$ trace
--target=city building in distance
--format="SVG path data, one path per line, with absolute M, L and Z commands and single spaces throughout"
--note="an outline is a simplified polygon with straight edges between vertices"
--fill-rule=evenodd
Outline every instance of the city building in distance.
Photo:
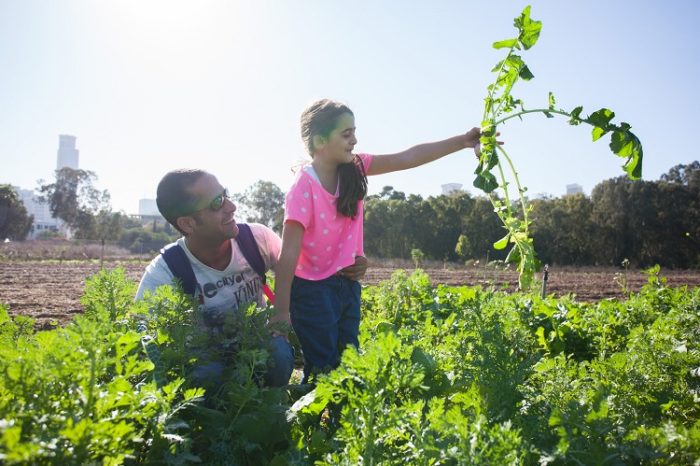
M 71 135 L 59 135 L 59 148 L 57 154 L 57 170 L 67 167 L 76 170 L 79 166 L 79 150 L 76 149 L 76 137 Z
M 463 185 L 459 183 L 449 183 L 445 184 L 441 185 L 443 195 L 449 195 L 453 193 L 462 191 L 462 187 Z
M 583 193 L 583 190 L 581 185 L 577 184 L 567 184 L 566 187 L 566 195 L 571 195 L 576 194 Z
M 38 201 L 33 190 L 13 186 L 19 197 L 22 201 L 26 209 L 28 214 L 34 217 L 33 223 L 29 233 L 27 239 L 36 239 L 41 233 L 48 232 L 52 232 L 56 233 L 60 231 L 65 235 L 69 233 L 64 227 L 64 222 L 52 216 L 50 210 L 48 203 L 43 203 Z M 71 135 L 59 135 L 59 147 L 57 153 L 56 170 L 67 167 L 75 170 L 79 168 L 79 152 L 76 148 L 76 137 Z

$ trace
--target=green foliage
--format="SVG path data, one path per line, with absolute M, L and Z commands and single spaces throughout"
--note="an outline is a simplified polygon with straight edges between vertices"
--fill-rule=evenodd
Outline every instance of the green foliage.
M 299 463 L 336 464 L 695 464 L 700 458 L 698 393 L 700 389 L 700 289 L 668 289 L 657 268 L 649 270 L 649 282 L 642 291 L 621 302 L 607 300 L 594 305 L 523 294 L 506 295 L 467 287 L 431 287 L 425 272 L 397 272 L 391 281 L 365 291 L 365 315 L 361 331 L 361 351 L 345 350 L 341 367 L 320 380 L 315 390 L 298 401 L 289 412 L 294 437 L 300 449 Z
M 117 243 L 131 252 L 137 254 L 152 254 L 157 252 L 164 246 L 176 240 L 180 236 L 176 231 L 169 234 L 165 231 L 149 231 L 139 226 L 124 230 L 120 234 Z
M 267 464 L 287 452 L 289 436 L 284 414 L 290 402 L 287 390 L 260 388 L 260 380 L 268 364 L 266 314 L 251 307 L 241 319 L 226 323 L 227 332 L 215 336 L 202 331 L 189 298 L 169 287 L 162 287 L 146 301 L 132 303 L 136 284 L 126 279 L 123 270 L 100 272 L 87 280 L 83 303 L 85 312 L 64 328 L 34 334 L 31 319 L 11 318 L 0 305 L 0 458 L 3 464 L 188 464 L 194 462 L 209 464 Z M 214 361 L 225 362 L 225 382 L 219 387 L 199 387 L 191 376 L 194 365 Z M 210 346 L 221 351 L 199 351 Z
M 461 234 L 458 239 L 457 243 L 455 247 L 455 251 L 461 258 L 466 259 L 468 256 L 471 246 L 469 239 L 465 234 Z
M 606 134 L 611 133 L 610 149 L 617 156 L 626 159 L 623 168 L 631 179 L 641 178 L 643 152 L 640 140 L 630 131 L 631 127 L 628 123 L 613 124 L 614 112 L 605 108 L 596 111 L 585 118 L 581 116 L 583 108 L 579 106 L 571 111 L 556 109 L 556 100 L 551 92 L 548 97 L 548 107 L 539 109 L 526 109 L 522 100 L 514 97 L 511 92 L 519 78 L 527 81 L 535 77 L 516 50 L 529 50 L 538 40 L 542 22 L 531 19 L 528 5 L 515 20 L 514 25 L 518 31 L 518 37 L 495 42 L 493 46 L 497 49 L 507 49 L 506 57 L 491 70 L 496 73 L 496 80 L 488 87 L 481 127 L 482 133 L 480 141 L 482 153 L 475 174 L 474 186 L 487 193 L 492 201 L 495 210 L 508 234 L 494 244 L 495 249 L 505 249 L 509 243 L 514 244 L 506 260 L 518 264 L 520 289 L 528 289 L 540 264 L 535 253 L 533 241 L 529 233 L 531 208 L 527 203 L 524 194 L 526 190 L 521 184 L 510 157 L 496 140 L 499 125 L 510 119 L 533 113 L 541 113 L 551 119 L 555 114 L 567 117 L 572 125 L 586 123 L 593 126 L 592 137 L 594 142 Z M 519 199 L 519 209 L 510 201 L 509 184 L 506 178 L 499 154 L 510 168 Z M 499 188 L 503 191 L 503 200 L 496 198 L 493 193 Z
M 135 284 L 127 280 L 124 269 L 119 268 L 112 270 L 103 269 L 87 279 L 84 293 L 81 299 L 84 309 L 84 316 L 94 320 L 121 323 L 128 317 L 136 290 Z
M 205 464 L 267 464 L 280 459 L 290 446 L 288 428 L 284 415 L 290 399 L 286 389 L 261 387 L 263 376 L 269 365 L 267 320 L 271 311 L 257 309 L 253 306 L 241 311 L 243 315 L 227 317 L 222 333 L 205 330 L 190 298 L 165 285 L 140 305 L 137 315 L 142 317 L 147 329 L 143 343 L 150 360 L 154 363 L 154 378 L 159 386 L 184 377 L 187 386 L 194 388 L 198 383 L 192 376 L 194 368 L 219 363 L 224 367 L 222 384 L 201 382 L 207 393 L 204 402 L 191 407 L 181 413 L 178 435 L 181 439 L 175 457 L 182 459 L 193 457 Z
M 568 195 L 558 198 L 540 198 L 529 201 L 530 236 L 537 248 L 537 254 L 543 263 L 554 265 L 606 265 L 619 266 L 623 259 L 629 258 L 633 267 L 647 267 L 658 264 L 668 268 L 695 268 L 700 266 L 700 185 L 694 184 L 697 161 L 690 164 L 674 167 L 658 181 L 633 181 L 624 176 L 600 182 L 589 197 L 582 194 Z M 503 235 L 503 224 L 497 215 L 493 215 L 494 207 L 490 199 L 462 193 L 424 198 L 414 195 L 402 198 L 387 189 L 387 196 L 369 196 L 365 204 L 365 251 L 371 257 L 411 259 L 411 248 L 417 248 L 424 252 L 426 259 L 436 260 L 505 259 L 511 246 L 510 235 Z M 470 241 L 458 251 L 456 246 L 462 235 Z M 500 250 L 493 248 L 498 241 L 504 248 Z M 496 204 L 505 209 L 503 202 L 496 198 Z
M 367 346 L 362 355 L 351 348 L 344 353 L 343 364 L 338 370 L 321 379 L 316 389 L 292 407 L 290 417 L 296 424 L 295 433 L 307 447 L 303 452 L 307 460 L 321 461 L 325 464 L 517 464 L 524 455 L 521 436 L 508 422 L 491 424 L 479 410 L 480 399 L 477 392 L 470 391 L 451 397 L 430 395 L 435 383 L 431 377 L 438 367 L 433 358 L 423 350 L 406 343 L 395 334 L 389 331 L 379 333 Z M 317 419 L 328 409 L 327 425 L 319 424 Z
M 34 327 L 34 319 L 26 316 L 18 316 L 11 318 L 6 309 L 1 303 L 0 306 L 0 345 L 13 345 L 18 339 L 30 337 L 33 333 Z
M 0 241 L 8 238 L 12 240 L 24 240 L 27 236 L 31 228 L 33 221 L 33 216 L 28 215 L 27 210 L 12 186 L 7 184 L 0 184 Z
M 248 222 L 254 222 L 263 224 L 281 234 L 284 210 L 284 193 L 278 186 L 271 182 L 259 180 L 254 184 L 246 189 L 243 193 L 235 194 L 233 197 L 240 211 L 238 214 Z
M 173 421 L 173 414 L 198 397 L 196 391 L 182 392 L 182 380 L 175 381 L 160 389 L 148 381 L 153 365 L 143 354 L 140 343 L 140 335 L 123 324 L 115 325 L 110 318 L 125 319 L 127 310 L 110 309 L 106 312 L 95 311 L 86 316 L 79 316 L 65 328 L 33 334 L 14 335 L 15 345 L 2 345 L 0 351 L 0 417 L 0 456 L 4 464 L 86 464 L 91 463 L 118 464 L 143 458 L 152 443 L 165 442 Z M 115 276 L 100 275 L 87 284 L 88 294 L 92 296 L 119 296 L 127 285 L 121 273 Z M 3 338 L 7 338 L 11 326 L 6 320 L 3 324 Z M 94 307 L 100 310 L 108 301 Z M 110 281 L 108 289 L 101 289 Z
M 401 196 L 392 190 L 386 190 L 386 196 L 369 196 L 365 204 L 365 249 L 368 255 L 375 257 L 411 259 L 411 250 L 415 248 L 424 252 L 426 259 L 441 260 L 456 260 L 461 258 L 455 250 L 455 245 L 461 235 L 465 235 L 470 239 L 468 249 L 462 251 L 463 257 L 485 257 L 501 231 L 498 218 L 493 215 L 493 207 L 487 198 L 474 198 L 466 192 L 423 198 L 417 195 Z M 505 255 L 496 253 L 492 257 L 502 259 Z
M 12 319 L 0 305 L 0 458 L 4 464 L 350 464 L 695 464 L 700 458 L 700 289 L 669 288 L 657 267 L 648 270 L 648 284 L 622 301 L 606 300 L 593 304 L 520 293 L 510 295 L 477 287 L 433 286 L 424 271 L 396 272 L 390 281 L 365 289 L 359 349 L 346 349 L 340 367 L 319 379 L 316 388 L 292 386 L 274 389 L 260 387 L 260 379 L 268 363 L 266 322 L 270 310 L 248 308 L 239 319 L 226 320 L 223 333 L 202 332 L 191 299 L 170 287 L 162 287 L 144 301 L 130 303 L 135 284 L 125 279 L 123 271 L 101 272 L 88 279 L 83 302 L 86 312 L 64 328 L 34 333 L 30 320 Z M 194 368 L 210 362 L 224 363 L 224 384 L 199 387 L 191 375 Z
M 417 248 L 413 248 L 411 251 L 411 259 L 412 259 L 414 263 L 416 268 L 420 268 L 421 264 L 425 257 L 425 255 L 421 249 Z

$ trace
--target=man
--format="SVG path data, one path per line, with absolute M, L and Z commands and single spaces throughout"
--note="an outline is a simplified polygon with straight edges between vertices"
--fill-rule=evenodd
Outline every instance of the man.
M 181 247 L 193 269 L 197 284 L 194 294 L 205 326 L 214 329 L 220 328 L 226 316 L 254 303 L 260 306 L 265 306 L 262 289 L 262 279 L 245 259 L 235 239 L 239 232 L 234 215 L 237 208 L 230 198 L 227 190 L 223 188 L 214 175 L 199 169 L 182 169 L 168 172 L 160 182 L 157 189 L 157 206 L 162 216 L 184 236 L 175 243 Z M 293 350 L 285 335 L 275 334 L 271 338 L 269 348 L 273 364 L 266 376 L 266 383 L 271 386 L 282 386 L 287 384 L 293 368 Z M 175 284 L 175 277 L 162 255 L 158 255 L 147 267 L 136 294 L 136 299 L 142 299 L 146 291 L 154 291 L 158 286 Z M 274 270 L 280 252 L 281 240 L 271 229 L 259 224 L 251 224 L 250 227 L 265 265 L 265 270 Z M 195 368 L 194 377 L 206 383 L 219 382 L 223 372 L 223 364 L 210 364 Z M 349 278 L 358 279 L 364 276 L 367 265 L 366 258 L 359 258 L 354 265 L 340 272 Z

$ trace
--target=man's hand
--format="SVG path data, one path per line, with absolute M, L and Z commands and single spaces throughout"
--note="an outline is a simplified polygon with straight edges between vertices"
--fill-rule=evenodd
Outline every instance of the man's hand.
M 361 280 L 365 275 L 366 271 L 368 267 L 368 261 L 366 257 L 362 256 L 356 256 L 354 264 L 343 269 L 338 272 L 337 274 L 345 278 L 356 281 Z

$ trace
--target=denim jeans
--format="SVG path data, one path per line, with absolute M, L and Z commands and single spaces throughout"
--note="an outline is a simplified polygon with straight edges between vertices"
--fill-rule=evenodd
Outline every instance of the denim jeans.
M 294 367 L 294 351 L 287 339 L 281 336 L 276 336 L 271 338 L 268 349 L 271 359 L 270 366 L 264 376 L 265 385 L 271 387 L 279 387 L 287 385 Z M 220 385 L 223 381 L 223 376 L 225 364 L 221 362 L 210 362 L 205 364 L 199 365 L 194 368 L 192 374 L 194 381 L 202 385 L 209 386 Z
M 290 315 L 293 328 L 300 342 L 304 360 L 304 375 L 302 383 L 306 383 L 312 374 L 329 370 L 338 366 L 343 349 L 348 345 L 359 346 L 358 336 L 359 332 L 361 287 L 359 282 L 338 276 L 334 276 L 318 281 L 305 280 L 295 276 L 292 283 L 290 306 Z

